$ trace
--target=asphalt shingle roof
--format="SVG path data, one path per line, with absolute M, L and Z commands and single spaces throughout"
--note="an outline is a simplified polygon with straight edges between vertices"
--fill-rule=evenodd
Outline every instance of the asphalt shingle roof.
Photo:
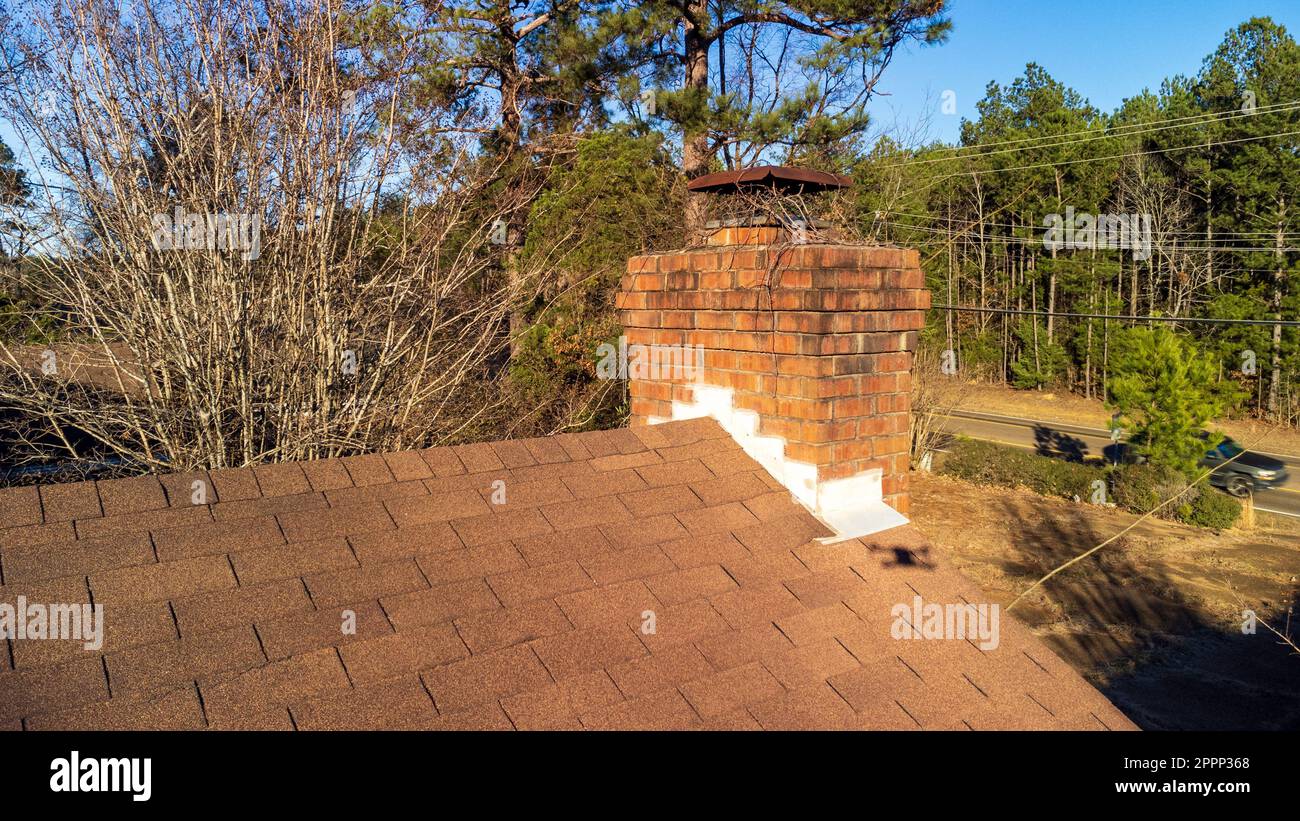
M 105 605 L 107 633 L 103 648 L 88 652 L 80 641 L 15 639 L 0 647 L 0 729 L 189 728 L 481 728 L 1132 728 L 1132 723 L 1028 631 L 1003 615 L 999 648 L 985 651 L 965 640 L 901 641 L 890 637 L 890 610 L 897 603 L 981 601 L 980 591 L 938 558 L 913 526 L 828 546 L 815 541 L 828 532 L 709 419 L 638 428 L 200 473 L 0 490 L 0 602 L 92 602 Z M 194 481 L 203 481 L 207 504 L 194 504 Z

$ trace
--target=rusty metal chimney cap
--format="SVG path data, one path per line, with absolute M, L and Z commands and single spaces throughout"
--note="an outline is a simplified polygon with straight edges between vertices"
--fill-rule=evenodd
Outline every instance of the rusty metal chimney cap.
M 747 188 L 770 187 L 786 192 L 810 193 L 850 187 L 853 181 L 848 177 L 804 168 L 781 166 L 760 166 L 747 169 L 712 173 L 696 178 L 688 183 L 688 190 L 700 192 L 734 193 Z

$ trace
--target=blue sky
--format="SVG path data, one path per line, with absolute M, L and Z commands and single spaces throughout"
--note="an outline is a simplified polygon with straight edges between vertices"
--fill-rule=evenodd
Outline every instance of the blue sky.
M 1179 74 L 1194 75 L 1228 30 L 1254 16 L 1266 16 L 1285 26 L 1294 38 L 1300 34 L 1300 0 L 1084 0 L 1080 2 L 1050 2 L 1023 0 L 950 0 L 953 30 L 947 44 L 930 48 L 913 48 L 895 57 L 878 90 L 889 93 L 873 101 L 870 109 L 877 126 L 916 121 L 932 107 L 930 137 L 955 142 L 962 117 L 971 118 L 989 80 L 1008 85 L 1030 61 L 1042 65 L 1053 77 L 1078 91 L 1100 110 L 1109 111 L 1144 88 L 1157 89 L 1164 78 Z M 956 93 L 956 115 L 942 115 L 939 110 L 942 93 L 949 88 Z

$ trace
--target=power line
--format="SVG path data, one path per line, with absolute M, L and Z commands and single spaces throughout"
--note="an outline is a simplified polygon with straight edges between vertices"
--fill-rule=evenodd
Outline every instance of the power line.
M 1212 122 L 1220 118 L 1224 119 L 1243 116 L 1254 116 L 1270 113 L 1277 113 L 1278 108 L 1288 110 L 1300 104 L 1300 100 L 1292 100 L 1256 107 L 1248 111 L 1237 109 L 1226 111 L 1212 111 L 1146 123 L 1132 123 L 1102 128 L 1113 133 L 1103 136 L 1132 136 L 1129 132 L 1142 133 L 1178 123 L 1183 123 L 1182 127 L 1190 127 L 1201 123 L 1183 122 L 1190 120 L 1206 120 Z M 977 152 L 985 148 L 1084 135 L 1091 133 L 1087 129 L 1078 131 L 1052 135 L 1044 135 L 975 144 L 966 146 L 956 146 L 941 150 Z
M 931 310 L 942 310 L 968 312 L 1070 318 L 1127 321 L 1151 321 L 1232 325 L 1248 325 L 1294 327 L 1300 327 L 1300 321 L 1237 319 L 1195 317 L 1139 316 L 1037 311 L 1013 309 L 987 308 L 968 306 L 932 305 Z
M 1292 101 L 1267 107 L 1278 110 L 1264 111 L 1258 109 L 1248 112 L 1241 111 L 1219 112 L 1195 116 L 1212 118 L 1202 123 L 1187 123 L 1179 124 L 1175 121 L 1168 121 L 1156 124 L 1135 124 L 1110 128 L 1103 127 L 1099 132 L 1082 131 L 1036 137 L 1018 141 L 1048 140 L 1037 144 L 989 151 L 984 149 L 1000 144 L 995 142 L 954 148 L 949 150 L 968 152 L 945 156 L 920 158 L 883 166 L 882 169 L 929 164 L 961 159 L 992 156 L 1059 147 L 1102 140 L 1143 135 L 1178 128 L 1186 128 L 1216 122 L 1226 122 L 1230 119 L 1258 115 L 1264 113 L 1285 113 L 1300 108 L 1300 101 Z M 1136 130 L 1120 132 L 1119 128 L 1131 128 Z

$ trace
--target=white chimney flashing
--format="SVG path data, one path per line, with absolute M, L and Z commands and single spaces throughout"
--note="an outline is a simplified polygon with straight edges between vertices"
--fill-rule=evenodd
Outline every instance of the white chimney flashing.
M 785 458 L 785 438 L 759 434 L 759 414 L 733 406 L 733 389 L 697 383 L 692 385 L 693 402 L 672 401 L 672 418 L 649 417 L 650 424 L 705 417 L 714 418 L 746 453 L 789 490 L 793 497 L 836 534 L 818 540 L 824 543 L 832 543 L 868 535 L 908 523 L 908 519 L 883 502 L 881 469 L 872 469 L 847 478 L 818 481 L 816 465 Z

